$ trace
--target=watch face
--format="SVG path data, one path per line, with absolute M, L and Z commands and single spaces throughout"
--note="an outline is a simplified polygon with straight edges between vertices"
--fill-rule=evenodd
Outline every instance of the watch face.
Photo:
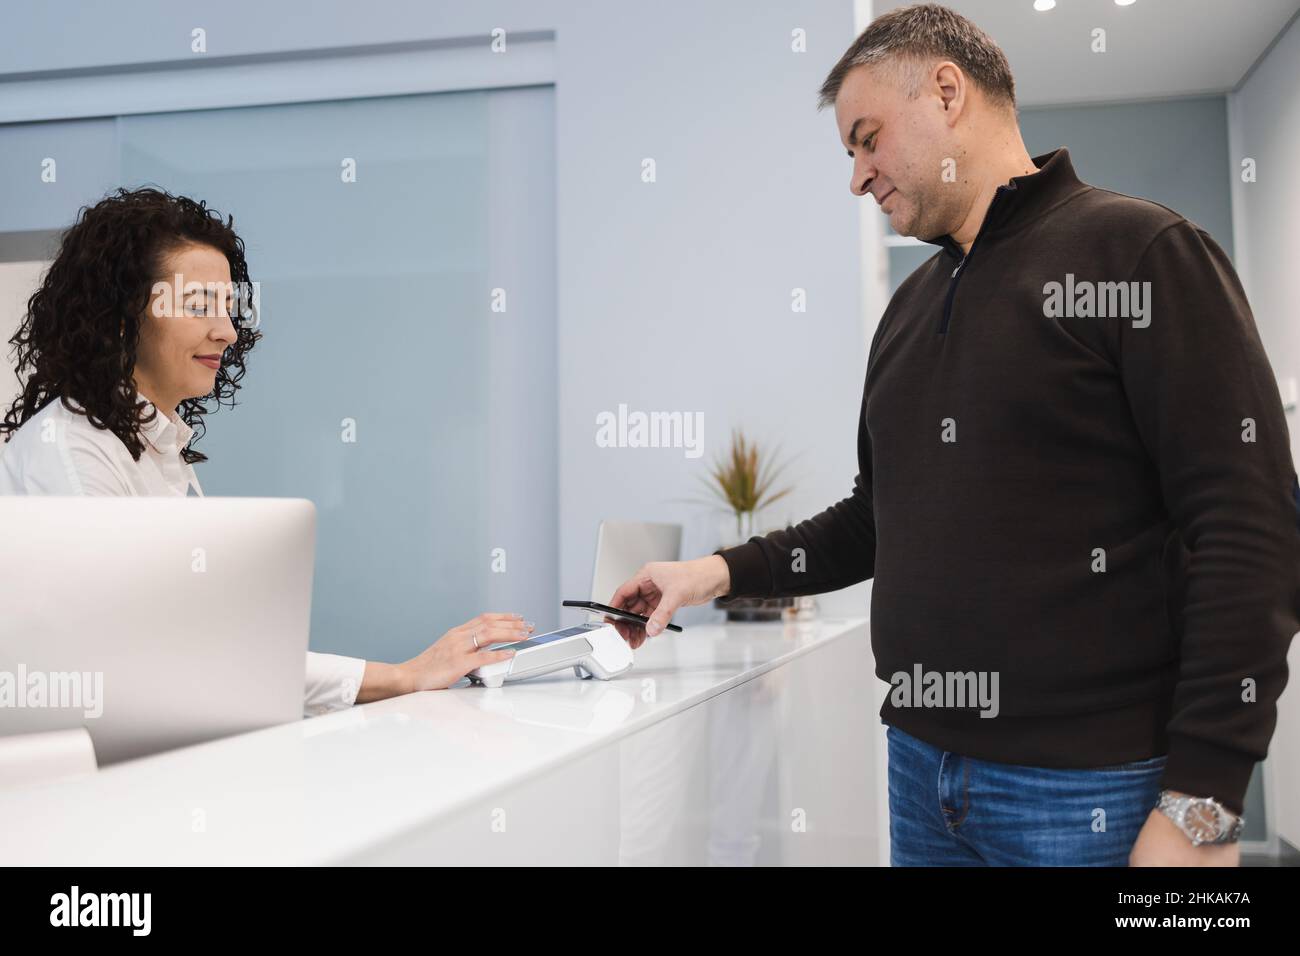
M 1217 807 L 1208 801 L 1204 800 L 1193 800 L 1189 805 L 1183 818 L 1187 829 L 1192 835 L 1203 841 L 1211 841 L 1216 839 L 1222 834 L 1222 817 Z

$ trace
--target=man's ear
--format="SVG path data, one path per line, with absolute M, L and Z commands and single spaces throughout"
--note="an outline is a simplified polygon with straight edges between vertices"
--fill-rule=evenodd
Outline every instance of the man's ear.
M 954 117 L 960 113 L 963 108 L 967 90 L 967 82 L 964 74 L 956 64 L 950 61 L 943 61 L 934 67 L 931 82 L 939 95 L 945 111 Z

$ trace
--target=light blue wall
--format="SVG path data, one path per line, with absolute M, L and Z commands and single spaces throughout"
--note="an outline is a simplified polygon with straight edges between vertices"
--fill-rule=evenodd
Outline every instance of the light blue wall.
M 553 616 L 559 600 L 556 558 L 556 363 L 554 269 L 553 89 L 539 87 L 126 116 L 111 120 L 0 127 L 1 152 L 18 174 L 0 213 L 0 228 L 48 226 L 113 185 L 153 185 L 202 200 L 234 220 L 260 293 L 260 343 L 250 353 L 236 404 L 207 415 L 197 473 L 207 495 L 307 497 L 317 505 L 318 519 L 311 647 L 376 660 L 403 660 L 418 653 L 444 630 L 489 609 Z M 516 169 L 508 164 L 521 137 L 538 148 L 538 160 Z M 32 175 L 46 156 L 57 157 L 59 176 L 49 184 Z M 512 307 L 507 316 L 491 312 L 492 288 L 508 289 Z M 342 177 L 343 159 L 355 162 L 355 182 Z M 239 620 L 238 597 L 227 610 Z
M 93 201 L 122 183 L 115 122 L 113 118 L 92 119 L 0 126 L 0 182 L 4 183 L 4 200 L 0 205 L 0 232 L 16 232 L 61 229 L 70 224 L 81 204 Z
M 1079 178 L 1094 185 L 1165 204 L 1206 229 L 1230 256 L 1233 251 L 1226 103 L 1223 95 L 1153 102 L 1027 110 L 1021 114 L 1022 135 L 1032 156 L 1066 145 Z
M 208 495 L 307 497 L 316 503 L 318 516 L 312 648 L 381 660 L 406 659 L 422 649 L 433 621 L 460 623 L 483 610 L 488 574 L 486 526 L 486 487 L 474 477 L 487 469 L 488 357 L 484 303 L 488 268 L 487 93 L 460 93 L 124 117 L 119 124 L 124 184 L 154 183 L 234 214 L 261 296 L 261 342 L 250 354 L 237 408 L 213 415 L 200 447 L 211 459 L 195 468 Z M 357 182 L 342 182 L 342 157 L 357 161 Z

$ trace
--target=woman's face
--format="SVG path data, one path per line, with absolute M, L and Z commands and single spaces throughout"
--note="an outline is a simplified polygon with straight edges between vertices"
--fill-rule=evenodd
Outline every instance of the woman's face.
M 169 417 L 184 399 L 204 397 L 213 391 L 223 354 L 237 339 L 230 313 L 233 296 L 229 264 L 223 253 L 209 246 L 189 244 L 177 248 L 165 257 L 164 275 L 157 278 L 141 327 L 134 376 L 138 390 Z

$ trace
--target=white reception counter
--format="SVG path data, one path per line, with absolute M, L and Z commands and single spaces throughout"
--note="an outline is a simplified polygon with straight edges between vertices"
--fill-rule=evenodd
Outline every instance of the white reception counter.
M 874 677 L 866 619 L 826 619 L 810 624 L 739 624 L 693 627 L 650 640 L 637 651 L 634 670 L 612 682 L 580 681 L 567 672 L 493 690 L 466 685 L 402 697 L 122 764 L 74 780 L 0 793 L 0 864 L 116 865 L 237 864 L 878 864 L 885 860 L 887 839 L 882 728 L 877 712 L 887 686 Z

